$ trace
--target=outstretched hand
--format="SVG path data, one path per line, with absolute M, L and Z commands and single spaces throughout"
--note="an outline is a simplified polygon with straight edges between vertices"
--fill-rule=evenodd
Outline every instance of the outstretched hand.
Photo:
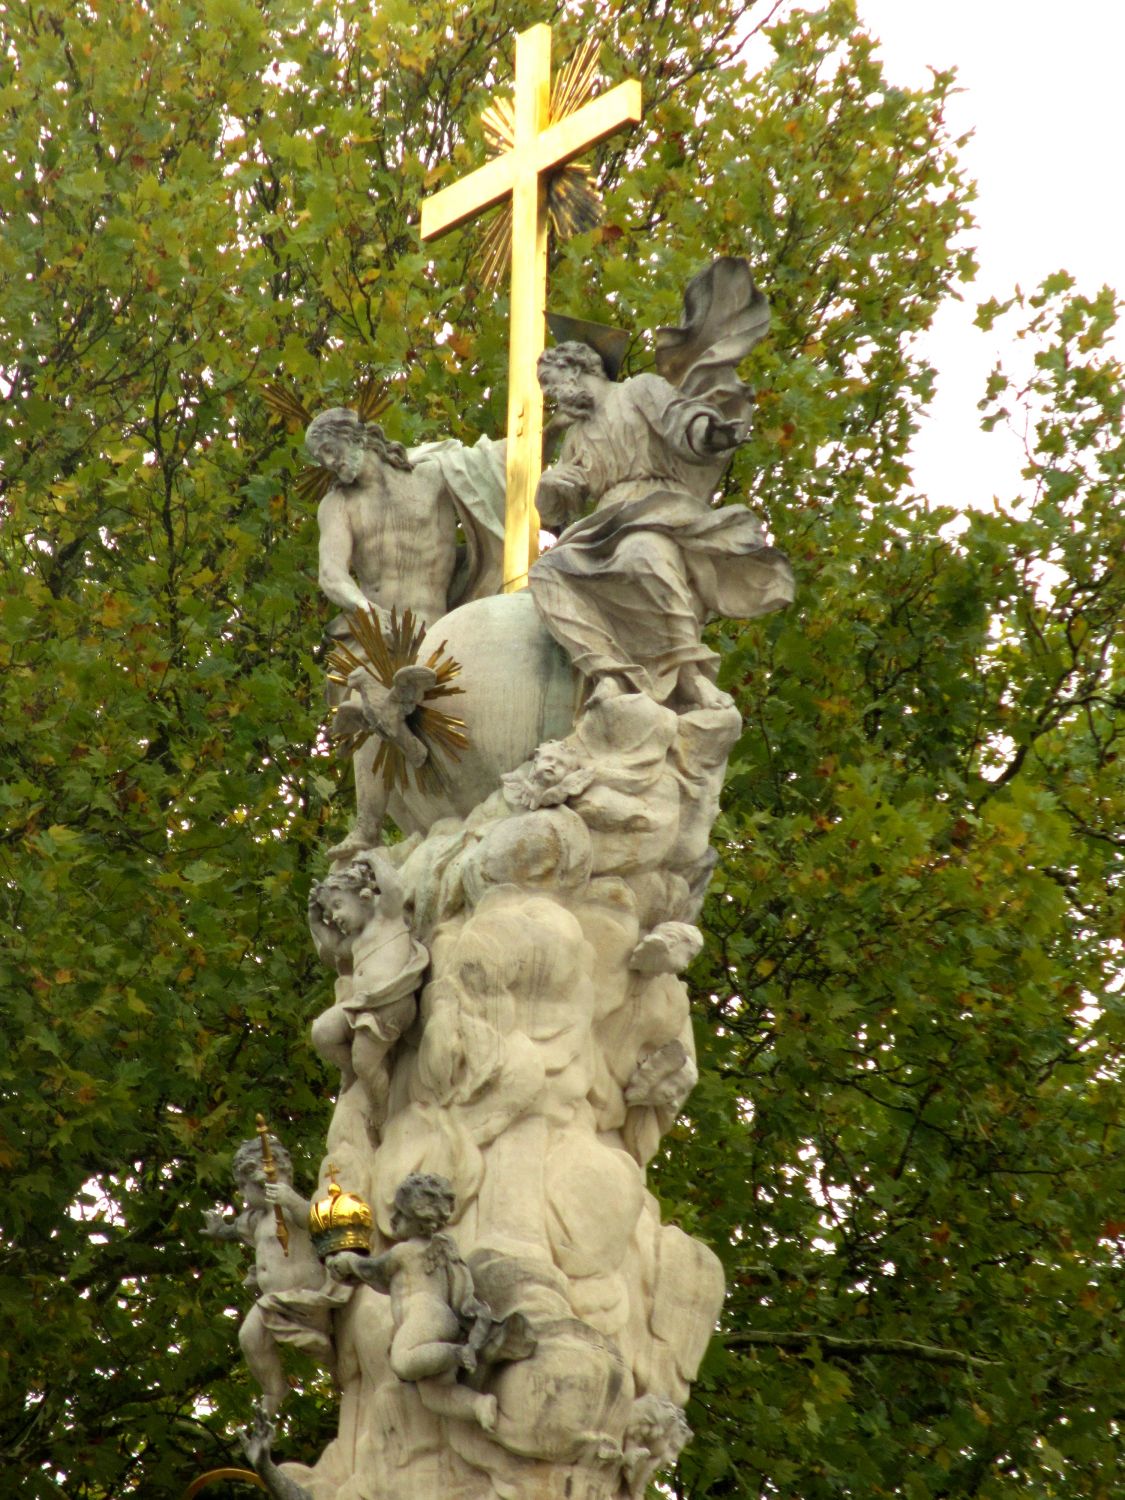
M 709 456 L 729 452 L 748 440 L 750 431 L 743 423 L 727 421 L 714 413 L 701 413 L 691 422 L 690 443 L 693 450 L 701 455 Z
M 260 1472 L 261 1466 L 269 1460 L 273 1441 L 276 1436 L 276 1428 L 265 1407 L 264 1401 L 257 1401 L 254 1405 L 254 1422 L 239 1434 L 241 1444 L 245 1457 L 255 1472 Z
M 346 1284 L 359 1281 L 358 1268 L 366 1258 L 353 1251 L 341 1251 L 326 1257 L 325 1266 L 332 1278 Z
M 214 1210 L 205 1210 L 202 1215 L 203 1221 L 201 1232 L 206 1236 L 215 1238 L 222 1237 L 224 1231 L 228 1226 L 228 1222 L 221 1212 Z

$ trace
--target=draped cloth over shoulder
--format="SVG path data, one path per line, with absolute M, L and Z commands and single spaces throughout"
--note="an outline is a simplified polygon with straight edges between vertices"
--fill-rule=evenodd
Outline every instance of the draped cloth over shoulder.
M 741 437 L 752 411 L 752 392 L 737 378 L 736 364 L 767 331 L 768 307 L 743 260 L 722 259 L 693 279 L 687 290 L 683 325 L 658 331 L 658 375 L 640 375 L 618 385 L 586 374 L 584 388 L 593 401 L 568 430 L 556 468 L 581 479 L 596 508 L 567 528 L 530 571 L 530 588 L 544 623 L 586 677 L 613 676 L 662 703 L 679 694 L 687 701 L 701 701 L 699 681 L 713 682 L 718 662 L 701 640 L 702 625 L 718 615 L 748 619 L 786 606 L 793 598 L 793 575 L 784 554 L 767 544 L 759 521 L 741 504 L 714 508 L 710 500 L 731 456 L 731 441 L 715 440 L 716 426 L 734 423 Z
M 415 464 L 434 464 L 439 468 L 454 506 L 463 538 L 448 595 L 449 610 L 464 603 L 498 593 L 501 589 L 506 487 L 506 442 L 496 442 L 482 436 L 472 448 L 450 439 L 424 444 L 409 450 L 408 456 Z

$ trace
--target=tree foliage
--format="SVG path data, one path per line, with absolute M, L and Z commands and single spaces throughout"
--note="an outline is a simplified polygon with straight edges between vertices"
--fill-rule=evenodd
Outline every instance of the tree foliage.
M 482 159 L 479 108 L 509 77 L 511 31 L 550 18 L 558 57 L 596 26 L 609 76 L 645 79 L 646 126 L 598 152 L 607 223 L 554 252 L 552 305 L 641 330 L 675 319 L 683 282 L 715 252 L 748 253 L 774 307 L 773 335 L 751 360 L 760 420 L 728 483 L 764 514 L 799 574 L 799 604 L 767 623 L 714 627 L 747 727 L 731 761 L 707 950 L 692 974 L 704 1076 L 656 1174 L 667 1213 L 720 1250 L 732 1293 L 690 1414 L 698 1435 L 675 1476 L 680 1496 L 1110 1497 L 1121 1490 L 1121 942 L 1125 785 L 1120 771 L 1123 403 L 1109 292 L 1083 298 L 1061 274 L 1026 302 L 983 307 L 980 321 L 1007 320 L 1032 358 L 1030 382 L 995 371 L 983 420 L 1028 422 L 1027 467 L 992 505 L 967 472 L 959 516 L 913 492 L 907 447 L 933 387 L 915 338 L 971 269 L 969 200 L 942 115 L 950 74 L 915 92 L 893 86 L 847 0 L 814 14 L 732 0 L 558 5 L 166 0 L 0 3 L 0 369 L 7 399 L 0 409 L 0 908 L 5 1039 L 0 1057 L 0 1291 L 6 1316 L 0 1429 L 7 1481 L 31 1499 L 176 1495 L 199 1471 L 231 1460 L 252 1393 L 235 1348 L 240 1259 L 198 1239 L 199 1211 L 225 1199 L 230 1150 L 264 1110 L 309 1173 L 323 1139 L 332 1081 L 303 1038 L 328 995 L 303 923 L 306 891 L 349 800 L 321 741 L 314 519 L 291 496 L 300 452 L 260 397 L 264 381 L 293 381 L 309 406 L 347 401 L 359 379 L 387 382 L 391 435 L 406 440 L 501 431 L 506 381 L 505 304 L 475 286 L 470 232 L 423 250 L 416 231 L 420 196 Z M 334 1423 L 330 1394 L 306 1371 L 292 1402 L 293 1452 L 316 1453 Z M 772 61 L 751 77 L 738 51 L 751 28 L 768 24 Z M 638 335 L 629 367 L 646 368 L 651 345 Z

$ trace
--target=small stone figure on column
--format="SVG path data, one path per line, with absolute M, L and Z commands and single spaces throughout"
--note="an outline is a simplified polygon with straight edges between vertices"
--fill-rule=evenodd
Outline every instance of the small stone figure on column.
M 215 1211 L 205 1212 L 202 1233 L 211 1239 L 242 1242 L 255 1250 L 255 1262 L 243 1284 L 258 1297 L 239 1329 L 239 1343 L 248 1366 L 263 1391 L 262 1411 L 267 1419 L 275 1416 L 290 1388 L 280 1356 L 280 1345 L 287 1342 L 303 1349 L 334 1373 L 335 1353 L 330 1322 L 332 1310 L 348 1301 L 351 1291 L 328 1276 L 314 1251 L 307 1227 L 309 1204 L 293 1189 L 290 1153 L 274 1135 L 268 1138 L 279 1180 L 268 1184 L 261 1142 L 256 1138 L 241 1142 L 233 1159 L 233 1176 L 244 1206 L 233 1220 Z M 275 1207 L 281 1210 L 288 1233 L 287 1247 L 279 1239 Z
M 389 1082 L 388 1057 L 416 1016 L 416 994 L 430 959 L 427 950 L 413 938 L 404 916 L 404 890 L 398 874 L 385 855 L 373 849 L 339 868 L 311 889 L 308 906 L 309 925 L 320 958 L 337 970 L 335 1003 L 313 1021 L 310 1040 L 320 1055 L 340 1069 L 340 1092 L 327 1143 L 328 1154 L 347 1166 L 360 1183 L 365 1179 L 352 1159 L 376 1140 L 385 1116 Z
M 528 1357 L 536 1345 L 521 1314 L 497 1321 L 486 1304 L 475 1295 L 472 1275 L 451 1237 L 442 1232 L 453 1213 L 454 1195 L 445 1178 L 416 1172 L 405 1179 L 395 1194 L 392 1228 L 398 1242 L 384 1254 L 371 1258 L 348 1251 L 327 1257 L 329 1273 L 343 1282 L 363 1282 L 391 1296 L 395 1331 L 390 1351 L 390 1367 L 399 1379 L 415 1384 L 423 1405 L 438 1416 L 475 1422 L 488 1433 L 495 1428 L 498 1412 L 497 1399 L 458 1382 L 459 1373 L 473 1374 L 483 1364 Z

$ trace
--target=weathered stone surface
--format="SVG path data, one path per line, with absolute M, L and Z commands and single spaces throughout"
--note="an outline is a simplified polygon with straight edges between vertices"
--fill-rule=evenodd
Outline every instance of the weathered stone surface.
M 557 461 L 541 477 L 538 504 L 544 523 L 565 525 L 557 543 L 532 566 L 528 586 L 547 626 L 584 676 L 598 683 L 608 680 L 678 709 L 728 707 L 730 700 L 713 686 L 718 660 L 699 638 L 703 623 L 716 616 L 753 617 L 785 606 L 793 597 L 793 576 L 785 557 L 766 543 L 759 521 L 742 505 L 711 506 L 712 495 L 753 414 L 751 394 L 734 373 L 737 364 L 769 326 L 765 302 L 753 285 L 746 262 L 728 257 L 697 276 L 686 293 L 684 326 L 660 331 L 657 366 L 665 373 L 640 375 L 618 385 L 606 379 L 599 356 L 581 344 L 563 344 L 542 354 L 539 374 L 545 392 L 571 421 Z
M 386 439 L 377 424 L 363 422 L 347 408 L 333 408 L 314 417 L 304 439 L 310 456 L 332 472 L 335 482 L 319 506 L 319 579 L 322 590 L 345 611 L 369 609 L 387 623 L 391 609 L 408 610 L 429 624 L 469 599 L 493 595 L 499 587 L 503 526 L 505 444 L 482 439 L 473 450 L 451 441 L 409 450 Z
M 447 700 L 448 710 L 464 721 L 470 746 L 456 762 L 444 761 L 447 785 L 443 795 L 427 795 L 413 785 L 391 797 L 390 812 L 404 833 L 425 832 L 441 817 L 465 817 L 498 787 L 501 776 L 527 759 L 541 742 L 568 734 L 573 724 L 582 687 L 566 656 L 543 625 L 526 591 L 472 601 L 440 619 L 427 633 L 418 651 L 420 662 L 440 647 L 458 662 L 460 694 Z
M 243 1283 L 256 1299 L 239 1329 L 241 1351 L 262 1390 L 261 1410 L 264 1423 L 277 1413 L 289 1389 L 280 1347 L 288 1343 L 303 1349 L 332 1371 L 337 1363 L 331 1314 L 349 1300 L 351 1293 L 327 1274 L 313 1248 L 308 1228 L 309 1203 L 293 1189 L 290 1154 L 276 1137 L 269 1138 L 278 1181 L 268 1182 L 261 1141 L 255 1137 L 241 1143 L 234 1156 L 233 1175 L 244 1207 L 232 1220 L 214 1211 L 205 1213 L 202 1234 L 220 1241 L 239 1241 L 254 1250 L 254 1263 Z M 287 1245 L 279 1238 L 277 1216 L 280 1211 L 287 1234 Z
M 406 840 L 386 849 L 357 850 L 379 799 L 357 764 L 360 821 L 333 874 L 314 888 L 309 917 L 319 955 L 335 970 L 335 1001 L 314 1022 L 313 1042 L 341 1075 L 327 1153 L 343 1187 L 369 1201 L 375 1226 L 372 1254 L 333 1257 L 334 1285 L 351 1298 L 333 1316 L 341 1405 L 338 1437 L 312 1465 L 279 1465 L 281 1478 L 315 1500 L 633 1500 L 690 1437 L 681 1411 L 723 1301 L 722 1267 L 712 1251 L 662 1219 L 644 1170 L 697 1079 L 688 994 L 680 975 L 702 945 L 695 921 L 715 858 L 709 843 L 728 753 L 742 726 L 699 633 L 713 613 L 759 614 L 789 601 L 792 575 L 747 510 L 709 503 L 751 408 L 733 367 L 765 328 L 765 308 L 743 262 L 721 261 L 688 288 L 683 326 L 660 332 L 657 374 L 612 386 L 576 345 L 543 359 L 543 383 L 573 424 L 539 494 L 545 516 L 562 520 L 592 502 L 533 569 L 528 593 L 476 600 L 434 618 L 417 658 L 424 664 L 438 648 L 461 664 L 462 696 L 443 700 L 465 723 L 470 748 L 425 792 L 414 778 L 389 804 Z M 322 524 L 322 582 L 345 605 L 347 573 L 377 609 L 395 597 L 422 612 L 449 598 L 453 569 L 445 536 L 431 579 L 397 545 L 355 498 L 426 477 L 380 456 L 402 479 L 334 455 L 341 484 Z M 405 679 L 361 706 L 408 758 L 417 722 Z M 333 515 L 352 504 L 352 550 L 333 542 Z
M 690 879 L 700 856 L 679 825 L 717 795 L 722 759 L 711 755 L 711 787 L 696 764 L 685 777 L 678 758 L 682 718 L 641 693 L 596 693 L 567 736 L 540 747 L 466 818 L 438 820 L 427 833 L 378 856 L 394 866 L 414 940 L 430 951 L 430 964 L 415 1023 L 397 1040 L 386 1112 L 364 1172 L 381 1246 L 396 1242 L 395 1195 L 411 1173 L 436 1174 L 450 1183 L 457 1203 L 452 1231 L 478 1294 L 498 1319 L 520 1314 L 536 1339 L 529 1357 L 462 1376 L 466 1413 L 435 1410 L 423 1389 L 405 1393 L 393 1353 L 394 1326 L 378 1324 L 382 1347 L 364 1346 L 358 1437 L 371 1496 L 421 1497 L 436 1474 L 449 1493 L 467 1499 L 564 1493 L 559 1466 L 590 1500 L 624 1494 L 668 1446 L 649 1451 L 629 1429 L 636 1401 L 651 1397 L 648 1412 L 680 1408 L 722 1301 L 722 1276 L 713 1253 L 661 1221 L 644 1182 L 644 1166 L 695 1080 L 687 991 L 674 972 L 697 948 Z M 393 1424 L 415 1456 L 399 1467 L 389 1446 L 365 1438 L 368 1423 Z M 340 1464 L 335 1448 L 301 1482 L 317 1488 Z M 496 1398 L 496 1425 L 472 1417 L 475 1396 Z M 337 898 L 345 927 L 362 916 Z M 670 864 L 681 847 L 688 864 Z
M 335 481 L 319 507 L 319 583 L 325 594 L 346 612 L 365 611 L 375 615 L 385 631 L 394 612 L 431 624 L 465 601 L 493 595 L 501 584 L 505 446 L 482 438 L 472 450 L 452 441 L 410 450 L 387 440 L 376 423 L 363 423 L 350 409 L 333 408 L 314 417 L 305 436 L 309 455 L 332 472 Z M 378 840 L 386 810 L 386 788 L 370 771 L 380 743 L 375 735 L 356 754 L 357 824 L 351 836 L 332 853 L 343 860 Z M 349 681 L 347 702 L 334 692 L 331 701 L 345 709 L 339 729 L 355 728 L 348 716 L 364 721 L 360 678 Z M 363 656 L 344 615 L 329 625 L 329 637 Z M 391 715 L 389 721 L 402 734 L 402 715 Z
M 320 1054 L 340 1070 L 339 1094 L 327 1142 L 328 1163 L 364 1198 L 370 1193 L 370 1157 L 386 1114 L 390 1083 L 389 1054 L 417 1015 L 416 996 L 429 962 L 428 950 L 414 939 L 403 915 L 405 892 L 397 871 L 382 851 L 372 850 L 333 872 L 312 888 L 309 900 L 309 924 L 319 956 L 336 969 L 335 1003 L 313 1021 L 310 1040 Z

